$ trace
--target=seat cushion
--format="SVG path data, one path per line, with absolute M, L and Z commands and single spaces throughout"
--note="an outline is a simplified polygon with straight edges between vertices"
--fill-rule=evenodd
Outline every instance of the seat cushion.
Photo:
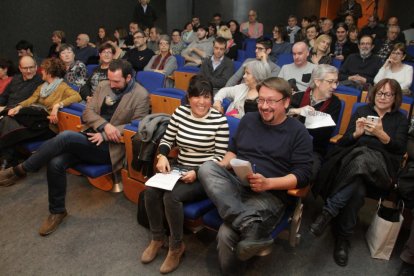
M 190 219 L 194 220 L 201 217 L 204 214 L 213 208 L 214 208 L 214 205 L 209 198 L 204 200 L 195 202 L 187 203 L 184 204 L 184 216 L 186 219 Z
M 110 164 L 79 164 L 75 166 L 74 165 L 73 169 L 88 177 L 95 178 L 108 174 L 112 172 L 112 165 Z

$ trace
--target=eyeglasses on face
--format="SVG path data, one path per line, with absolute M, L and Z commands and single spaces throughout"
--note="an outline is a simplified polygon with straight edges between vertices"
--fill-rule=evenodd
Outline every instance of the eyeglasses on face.
M 30 66 L 26 67 L 21 67 L 19 68 L 23 71 L 29 71 L 37 69 L 36 68 L 36 66 Z
M 259 98 L 255 101 L 260 105 L 262 105 L 266 103 L 270 106 L 274 106 L 279 102 L 285 99 L 287 97 L 282 97 L 282 98 L 278 100 L 272 99 L 267 99 Z
M 378 98 L 381 98 L 383 96 L 387 99 L 388 99 L 392 98 L 395 94 L 391 92 L 388 92 L 378 91 L 375 96 Z
M 332 79 L 328 80 L 326 79 L 322 79 L 322 81 L 326 82 L 330 85 L 334 85 L 332 84 L 338 85 L 339 83 L 339 81 L 337 80 Z

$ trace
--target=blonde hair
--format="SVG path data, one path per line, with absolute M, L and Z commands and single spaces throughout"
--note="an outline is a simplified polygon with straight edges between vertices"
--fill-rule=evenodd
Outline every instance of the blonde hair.
M 332 43 L 332 39 L 329 35 L 323 34 L 321 35 L 315 39 L 314 46 L 312 50 L 312 53 L 315 54 L 317 53 L 317 51 L 319 44 L 320 42 L 321 44 L 322 40 L 328 40 L 330 44 Z M 324 54 L 329 54 L 330 50 L 330 47 L 328 47 L 326 53 Z
M 227 40 L 228 40 L 232 39 L 232 35 L 230 29 L 226 26 L 224 25 L 220 27 L 217 33 L 217 36 L 220 36 Z

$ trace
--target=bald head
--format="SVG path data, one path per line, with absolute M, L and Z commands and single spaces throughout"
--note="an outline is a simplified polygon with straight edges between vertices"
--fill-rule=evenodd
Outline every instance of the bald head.
M 28 80 L 33 78 L 36 74 L 37 67 L 36 62 L 32 56 L 24 56 L 20 58 L 19 63 L 19 69 L 22 74 L 24 80 Z
M 303 42 L 298 42 L 294 44 L 292 48 L 292 52 L 294 61 L 294 64 L 299 67 L 306 66 L 307 62 L 307 58 L 309 54 L 308 46 Z
M 85 34 L 82 33 L 77 36 L 76 43 L 77 47 L 81 48 L 85 48 L 84 47 L 88 46 L 89 40 L 89 36 L 86 34 Z

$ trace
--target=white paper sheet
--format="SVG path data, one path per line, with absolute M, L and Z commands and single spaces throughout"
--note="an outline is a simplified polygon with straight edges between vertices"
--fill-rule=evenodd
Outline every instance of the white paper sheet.
M 241 181 L 244 186 L 250 186 L 249 181 L 248 183 L 247 175 L 253 173 L 253 170 L 250 162 L 248 161 L 243 160 L 235 158 L 230 161 L 230 165 L 231 165 L 234 171 L 237 176 Z
M 305 127 L 308 129 L 314 129 L 324 127 L 336 126 L 336 125 L 331 116 L 332 115 L 323 112 L 317 111 L 307 111 L 302 115 L 301 113 L 301 115 L 306 117 L 305 123 Z
M 144 185 L 162 189 L 171 191 L 174 187 L 177 182 L 181 177 L 182 175 L 180 172 L 176 171 L 172 171 L 169 173 L 158 173 L 149 179 L 147 181 Z

